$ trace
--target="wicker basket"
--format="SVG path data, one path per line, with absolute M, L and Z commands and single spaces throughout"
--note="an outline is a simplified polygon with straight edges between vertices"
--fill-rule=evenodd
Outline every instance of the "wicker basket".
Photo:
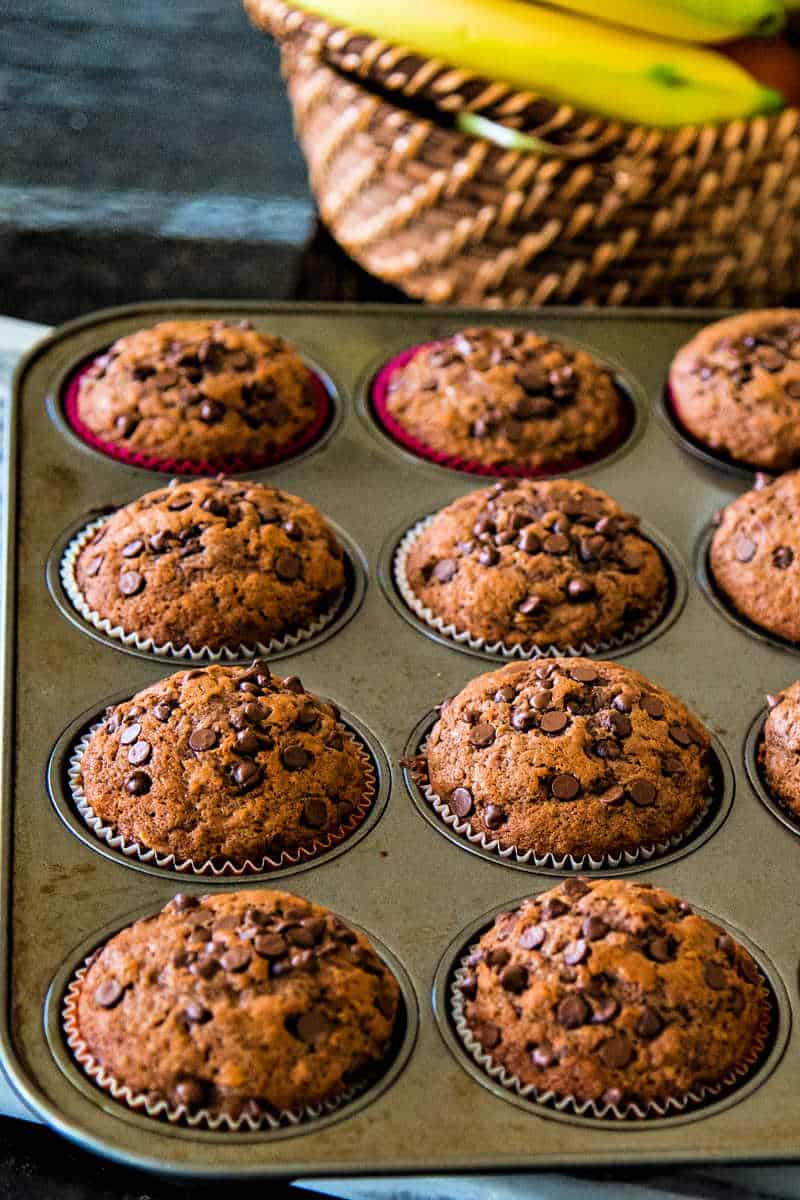
M 760 306 L 780 301 L 800 285 L 800 111 L 672 131 L 630 126 L 584 114 L 349 31 L 334 28 L 277 0 L 245 0 L 251 19 L 279 41 L 296 127 L 322 218 L 342 247 L 370 273 L 426 302 L 527 306 L 556 303 Z M 513 153 L 454 129 L 452 113 L 465 108 L 536 135 L 554 146 L 554 154 Z

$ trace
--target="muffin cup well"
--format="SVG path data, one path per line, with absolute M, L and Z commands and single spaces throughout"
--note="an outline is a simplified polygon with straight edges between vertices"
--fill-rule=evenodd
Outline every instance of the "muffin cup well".
M 485 477 L 528 478 L 544 478 L 587 467 L 615 453 L 630 439 L 636 424 L 635 406 L 631 398 L 615 379 L 615 387 L 620 403 L 620 417 L 617 429 L 589 455 L 557 458 L 538 467 L 521 464 L 488 464 L 438 451 L 415 438 L 393 417 L 388 408 L 389 385 L 394 374 L 401 369 L 421 350 L 438 346 L 441 342 L 419 343 L 407 348 L 383 365 L 372 381 L 370 392 L 370 405 L 374 419 L 388 436 L 403 448 L 419 458 L 448 469 Z
M 752 722 L 745 741 L 744 753 L 745 767 L 752 787 L 761 802 L 771 814 L 796 836 L 800 837 L 800 816 L 793 812 L 786 802 L 771 789 L 761 761 L 761 753 L 764 741 L 764 726 L 768 713 L 764 710 L 760 710 Z
M 73 609 L 92 627 L 107 637 L 139 652 L 191 662 L 235 662 L 250 658 L 281 654 L 301 646 L 324 631 L 340 614 L 347 590 L 345 585 L 328 611 L 307 627 L 273 639 L 268 643 L 256 643 L 252 645 L 225 646 L 217 651 L 207 646 L 176 645 L 169 641 L 158 646 L 154 640 L 116 626 L 90 607 L 79 587 L 76 572 L 77 561 L 84 545 L 109 518 L 107 513 L 82 527 L 67 545 L 59 565 L 59 576 L 63 590 Z
M 365 777 L 364 794 L 348 820 L 337 829 L 294 851 L 283 851 L 278 858 L 264 856 L 258 861 L 248 860 L 238 863 L 228 859 L 210 859 L 199 863 L 191 859 L 178 860 L 174 854 L 161 854 L 135 841 L 128 841 L 112 826 L 104 823 L 94 811 L 86 797 L 81 784 L 81 767 L 83 756 L 91 738 L 103 721 L 96 721 L 81 737 L 70 754 L 67 775 L 72 804 L 86 826 L 98 840 L 127 857 L 168 870 L 187 875 L 220 877 L 243 876 L 282 870 L 312 861 L 340 844 L 356 831 L 369 814 L 377 794 L 376 771 L 372 760 L 364 745 L 344 723 L 339 723 L 338 729 L 354 746 L 361 760 Z
M 204 476 L 222 474 L 228 475 L 246 473 L 282 463 L 302 453 L 313 445 L 331 422 L 333 415 L 333 401 L 330 388 L 321 376 L 309 367 L 309 387 L 315 406 L 315 414 L 310 424 L 294 438 L 272 454 L 223 456 L 207 459 L 163 458 L 103 440 L 91 431 L 80 418 L 78 400 L 81 381 L 94 364 L 94 359 L 80 367 L 67 381 L 63 393 L 63 408 L 68 426 L 79 439 L 92 449 L 114 460 L 133 467 L 175 475 Z
M 336 1096 L 318 1105 L 264 1112 L 256 1116 L 244 1113 L 236 1117 L 224 1112 L 202 1109 L 191 1112 L 183 1105 L 173 1106 L 165 1099 L 134 1091 L 108 1071 L 95 1059 L 82 1037 L 78 1023 L 78 1005 L 86 974 L 99 951 L 94 951 L 74 973 L 67 987 L 61 1012 L 62 1032 L 74 1060 L 95 1085 L 132 1110 L 142 1112 L 151 1118 L 164 1120 L 171 1124 L 218 1131 L 241 1132 L 275 1131 L 282 1128 L 298 1126 L 332 1114 L 359 1096 L 374 1082 L 368 1074 L 359 1085 L 353 1085 Z
M 658 604 L 631 629 L 607 639 L 594 642 L 583 642 L 579 646 L 550 644 L 544 647 L 505 644 L 501 641 L 491 642 L 445 621 L 422 602 L 413 590 L 407 575 L 408 556 L 416 540 L 436 518 L 436 514 L 432 514 L 419 521 L 407 531 L 393 552 L 391 568 L 395 586 L 406 607 L 430 629 L 456 646 L 482 655 L 502 658 L 508 660 L 529 660 L 550 657 L 591 657 L 616 653 L 632 646 L 678 613 L 685 597 L 685 593 L 679 597 L 677 574 L 661 549 L 657 546 L 668 577 L 669 585 L 666 593 Z
M 704 464 L 714 469 L 742 479 L 752 479 L 753 475 L 764 468 L 734 459 L 723 451 L 715 451 L 690 432 L 682 420 L 679 406 L 670 382 L 667 380 L 657 403 L 657 409 L 663 423 L 672 437 L 685 451 Z
M 772 1032 L 777 1016 L 772 994 L 766 978 L 759 972 L 766 1002 L 764 1016 L 748 1056 L 715 1084 L 701 1085 L 689 1091 L 659 1101 L 639 1102 L 630 1101 L 619 1105 L 613 1105 L 601 1100 L 580 1100 L 575 1097 L 537 1089 L 534 1084 L 524 1084 L 520 1078 L 494 1062 L 473 1035 L 467 1022 L 460 984 L 469 970 L 466 958 L 479 947 L 476 941 L 462 955 L 450 980 L 449 991 L 449 1004 L 451 1020 L 461 1044 L 472 1059 L 488 1076 L 502 1087 L 535 1105 L 586 1118 L 612 1122 L 644 1122 L 683 1114 L 710 1104 L 733 1091 L 753 1073 L 763 1061 L 770 1046 Z
M 488 859 L 498 860 L 511 867 L 562 875 L 577 871 L 587 874 L 617 875 L 655 866 L 684 854 L 711 835 L 726 818 L 733 798 L 733 776 L 729 765 L 716 742 L 712 746 L 714 766 L 709 777 L 709 791 L 702 808 L 683 831 L 661 842 L 642 845 L 634 850 L 622 850 L 617 853 L 607 853 L 596 858 L 590 855 L 556 855 L 551 852 L 524 851 L 472 828 L 470 822 L 459 818 L 429 784 L 415 782 L 410 786 L 411 776 L 406 766 L 406 780 L 414 802 L 426 814 L 435 814 L 431 823 L 454 842 Z M 424 756 L 432 717 L 428 717 L 417 726 L 418 740 L 413 734 L 406 749 L 409 757 Z

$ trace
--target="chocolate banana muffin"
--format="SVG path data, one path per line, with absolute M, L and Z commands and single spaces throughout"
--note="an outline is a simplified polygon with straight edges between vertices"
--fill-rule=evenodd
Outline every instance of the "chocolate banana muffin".
M 182 1116 L 200 1111 L 257 1121 L 267 1115 L 331 1101 L 380 1070 L 391 1039 L 399 1002 L 398 984 L 366 938 L 326 909 L 280 891 L 250 890 L 200 896 L 177 894 L 159 913 L 122 930 L 97 951 L 83 979 L 75 1015 L 80 1059 L 88 1052 L 100 1067 L 136 1095 L 146 1094 L 152 1104 L 162 1100 Z
M 632 632 L 645 621 L 653 624 L 667 599 L 668 581 L 662 557 L 638 529 L 638 518 L 627 513 L 608 495 L 575 480 L 538 481 L 520 480 L 500 483 L 463 496 L 440 511 L 413 542 L 406 560 L 406 576 L 413 595 L 437 618 L 489 643 L 532 648 L 593 646 Z
M 219 320 L 166 321 L 118 339 L 81 378 L 78 396 L 78 418 L 94 435 L 107 443 L 163 459 L 216 460 L 241 456 L 257 459 L 276 456 L 314 422 L 318 411 L 309 373 L 296 350 L 281 338 L 256 332 L 246 323 L 232 324 Z
M 535 331 L 489 328 L 470 328 L 445 340 L 419 348 L 410 360 L 391 375 L 386 400 L 387 411 L 407 434 L 434 451 L 495 467 L 514 466 L 535 469 L 593 458 L 609 450 L 624 423 L 623 405 L 611 373 L 583 350 L 571 348 Z
M 692 912 L 691 905 L 651 885 L 607 879 L 590 881 L 574 878 L 523 902 L 516 911 L 501 913 L 470 956 L 460 983 L 466 1027 L 493 1062 L 541 1093 L 617 1106 L 660 1104 L 730 1081 L 731 1073 L 743 1072 L 759 1058 L 770 1017 L 770 1005 L 760 972 L 750 953 L 713 922 Z
M 776 309 L 749 312 L 708 325 L 679 351 L 670 369 L 669 382 L 675 413 L 690 434 L 715 454 L 722 454 L 740 463 L 776 472 L 800 465 L 800 309 Z
M 519 851 L 544 855 L 600 858 L 658 844 L 683 834 L 701 813 L 710 795 L 710 736 L 698 719 L 674 696 L 633 669 L 618 664 L 563 657 L 536 663 L 514 663 L 477 677 L 443 706 L 420 757 L 411 762 L 412 771 L 475 833 Z
M 759 763 L 769 788 L 796 818 L 800 818 L 800 680 L 776 694 L 767 697 L 769 710 L 763 729 L 763 736 L 759 749 Z
M 800 471 L 793 471 L 770 481 L 765 475 L 757 478 L 756 487 L 730 503 L 718 516 L 710 551 L 710 569 L 716 586 L 733 607 L 746 619 L 768 632 L 794 642 L 800 641 Z
M 311 504 L 284 491 L 257 483 L 226 480 L 199 479 L 188 482 L 174 481 L 115 511 L 80 550 L 75 571 L 78 589 L 91 610 L 125 632 L 152 639 L 156 645 L 220 648 L 261 644 L 304 629 L 331 610 L 344 586 L 343 550 L 329 525 Z
M 276 860 L 341 833 L 369 796 L 365 757 L 338 718 L 338 710 L 307 692 L 296 675 L 283 680 L 271 673 L 266 663 L 258 661 L 248 668 L 212 666 L 177 673 L 150 686 L 123 703 L 107 710 L 104 722 L 93 733 L 82 757 L 79 785 L 95 814 L 129 843 L 199 865 L 209 861 L 260 864 L 264 857 Z

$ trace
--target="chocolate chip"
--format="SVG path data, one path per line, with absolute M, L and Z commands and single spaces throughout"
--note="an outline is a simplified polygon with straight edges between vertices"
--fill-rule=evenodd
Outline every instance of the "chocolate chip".
M 459 984 L 460 991 L 465 998 L 469 1000 L 474 999 L 477 993 L 477 978 L 473 975 L 464 975 Z
M 785 356 L 776 348 L 771 346 L 763 346 L 758 348 L 755 357 L 756 362 L 767 371 L 772 372 L 780 371 L 785 364 L 786 360 Z
M 509 950 L 503 946 L 497 946 L 490 949 L 486 955 L 486 962 L 491 967 L 500 969 L 506 966 L 510 960 L 511 954 Z M 495 919 L 496 924 L 501 918 L 499 917 Z
M 231 771 L 232 778 L 235 784 L 243 790 L 248 790 L 260 782 L 263 774 L 261 768 L 256 764 L 248 760 L 234 764 Z
M 255 951 L 260 957 L 269 958 L 278 958 L 287 952 L 288 948 L 287 942 L 280 934 L 274 933 L 264 933 L 256 936 L 253 940 L 252 944 Z
M 752 539 L 742 536 L 737 539 L 734 549 L 736 558 L 739 562 L 746 563 L 750 562 L 755 556 L 757 549 L 757 545 Z
M 524 929 L 517 942 L 521 948 L 528 950 L 536 949 L 542 945 L 546 936 L 546 931 L 542 925 L 531 925 Z
M 634 700 L 633 693 L 626 689 L 617 694 L 612 703 L 614 708 L 619 711 L 625 713 L 631 712 Z M 644 707 L 644 701 L 641 706 Z
M 598 999 L 592 1014 L 592 1023 L 601 1024 L 611 1023 L 618 1014 L 620 1010 L 619 1002 L 613 997 L 609 996 L 603 996 Z
M 556 897 L 550 896 L 542 903 L 541 914 L 542 918 L 546 920 L 554 919 L 564 914 L 568 911 L 568 905 Z
M 300 1039 L 307 1044 L 313 1045 L 328 1035 L 333 1030 L 333 1025 L 325 1015 L 318 1009 L 313 1009 L 301 1015 L 297 1022 L 297 1033 Z
M 313 754 L 300 744 L 294 743 L 283 748 L 280 753 L 280 759 L 284 767 L 288 770 L 302 770 L 309 766 L 313 760 Z
M 139 766 L 145 764 L 149 759 L 151 755 L 151 746 L 146 740 L 140 740 L 132 745 L 128 752 L 127 758 L 130 765 Z
M 492 546 L 484 546 L 478 556 L 478 560 L 483 566 L 490 567 L 496 565 L 499 560 L 499 552 Z
M 677 744 L 684 748 L 688 747 L 693 741 L 692 735 L 688 728 L 679 724 L 674 724 L 669 726 L 669 735 Z
M 543 547 L 549 554 L 559 556 L 564 554 L 570 549 L 570 541 L 566 536 L 560 533 L 548 535 L 544 540 Z
M 207 727 L 201 727 L 193 731 L 190 735 L 188 741 L 189 747 L 193 750 L 199 752 L 205 751 L 213 748 L 216 744 L 218 739 L 218 735 L 216 731 Z
M 133 795 L 143 795 L 148 793 L 152 785 L 151 777 L 144 771 L 136 770 L 127 778 L 125 786 L 128 792 Z
M 293 553 L 287 551 L 279 553 L 275 559 L 274 568 L 275 572 L 278 578 L 284 582 L 292 582 L 298 578 L 301 572 L 302 563 L 299 557 Z
M 580 792 L 580 783 L 574 776 L 568 773 L 563 773 L 556 776 L 552 781 L 550 787 L 551 793 L 556 800 L 565 801 L 569 801 L 574 799 Z
M 630 1062 L 634 1056 L 633 1048 L 627 1038 L 623 1035 L 616 1035 L 602 1044 L 598 1050 L 598 1056 L 606 1067 L 616 1070 L 624 1069 Z
M 282 523 L 282 528 L 287 537 L 294 541 L 302 541 L 304 537 L 304 531 L 301 525 L 296 520 L 288 519 Z
M 200 420 L 208 424 L 212 424 L 221 420 L 225 413 L 225 409 L 223 405 L 216 401 L 206 399 L 200 406 L 198 413 Z
M 191 495 L 182 494 L 175 497 L 167 504 L 168 511 L 183 511 L 191 505 L 192 501 Z
M 795 380 L 784 383 L 784 394 L 793 400 L 800 400 L 800 380 Z
M 137 723 L 133 723 L 124 727 L 120 736 L 120 745 L 129 745 L 137 740 L 141 732 L 141 725 Z
M 104 562 L 104 555 L 99 555 L 91 560 L 87 566 L 86 570 L 86 574 L 91 577 L 97 576 Z
M 121 1000 L 125 989 L 117 980 L 112 978 L 105 981 L 98 986 L 94 993 L 94 1000 L 100 1007 L 108 1009 L 114 1008 Z
M 144 549 L 144 543 L 142 539 L 137 538 L 123 547 L 121 553 L 123 557 L 128 558 L 136 557 L 141 554 Z
M 155 705 L 152 711 L 153 715 L 158 721 L 163 723 L 168 721 L 172 712 L 172 705 L 167 702 L 160 702 Z
M 506 815 L 504 810 L 496 805 L 490 804 L 484 809 L 483 816 L 484 822 L 488 828 L 493 830 L 498 828 L 506 821 Z
M 591 1011 L 585 1000 L 580 995 L 574 994 L 564 998 L 559 1004 L 556 1011 L 556 1019 L 561 1026 L 568 1029 L 575 1029 L 586 1023 L 590 1019 Z
M 220 969 L 220 963 L 215 957 L 207 957 L 190 964 L 189 970 L 194 975 L 205 980 L 209 980 L 215 976 Z
M 787 569 L 792 563 L 794 559 L 794 553 L 790 546 L 778 546 L 773 552 L 772 557 L 773 565 L 779 569 Z
M 656 697 L 649 694 L 644 694 L 640 700 L 640 706 L 652 719 L 661 719 L 664 715 L 664 704 Z
M 463 787 L 457 787 L 450 796 L 449 806 L 451 810 L 457 817 L 462 818 L 466 817 L 471 811 L 473 802 L 471 794 L 469 790 Z
M 552 702 L 553 694 L 551 690 L 547 689 L 543 689 L 535 693 L 532 698 L 532 703 L 535 709 L 539 710 L 543 710 L 548 708 Z
M 599 679 L 599 672 L 591 667 L 572 667 L 569 673 L 571 678 L 576 681 L 585 684 L 591 684 L 596 683 Z
M 672 955 L 669 939 L 664 936 L 658 936 L 651 939 L 646 946 L 646 952 L 648 957 L 654 961 L 661 963 L 671 961 Z
M 244 946 L 233 946 L 220 956 L 220 964 L 224 971 L 234 973 L 238 973 L 246 969 L 251 960 L 250 955 Z
M 511 724 L 514 729 L 521 732 L 527 731 L 536 725 L 534 714 L 529 711 L 525 710 L 516 710 L 512 713 L 511 720 Z
M 532 529 L 524 529 L 519 536 L 517 543 L 519 550 L 528 554 L 536 554 L 540 552 L 542 548 L 542 543 L 540 538 Z
M 704 968 L 704 978 L 707 985 L 714 990 L 723 990 L 727 985 L 727 978 L 724 970 L 719 964 L 712 962 L 707 962 Z
M 227 517 L 230 511 L 228 505 L 223 501 L 213 496 L 209 496 L 201 502 L 201 508 L 215 516 L 223 517 Z
M 535 594 L 529 596 L 521 602 L 518 608 L 519 613 L 524 616 L 532 616 L 540 609 L 542 604 L 541 597 Z
M 663 1021 L 656 1011 L 648 1007 L 643 1010 L 636 1027 L 637 1032 L 641 1037 L 649 1039 L 657 1036 L 663 1028 Z
M 305 690 L 301 680 L 298 676 L 293 675 L 283 679 L 282 686 L 289 691 L 295 694 L 302 694 Z
M 566 713 L 558 711 L 544 712 L 541 720 L 540 727 L 541 731 L 548 734 L 557 734 L 562 732 L 569 723 L 569 719 Z M 554 790 L 554 794 L 560 799 L 568 799 L 572 796 L 558 795 Z
M 258 736 L 255 732 L 249 729 L 240 730 L 236 737 L 236 748 L 237 752 L 250 756 L 257 754 L 261 749 L 265 748 L 266 744 L 264 740 Z
M 569 598 L 574 601 L 585 601 L 591 598 L 595 593 L 595 588 L 592 583 L 577 576 L 576 578 L 570 579 L 567 585 L 567 594 Z
M 186 1018 L 190 1024 L 204 1024 L 212 1019 L 212 1012 L 196 1000 L 189 1000 L 185 1005 L 183 1011 Z
M 474 748 L 482 749 L 490 746 L 495 742 L 496 732 L 493 726 L 487 722 L 482 722 L 475 725 L 470 732 L 469 739 L 470 745 Z
M 431 573 L 431 577 L 435 582 L 442 583 L 446 583 L 453 579 L 456 572 L 457 566 L 456 562 L 452 559 L 441 559 L 435 564 Z
M 654 803 L 657 795 L 657 787 L 649 780 L 642 777 L 629 781 L 626 787 L 627 793 L 634 804 L 638 807 L 649 807 Z
M 510 703 L 515 699 L 516 691 L 511 685 L 505 685 L 496 692 L 494 696 L 495 703 Z
M 498 1026 L 492 1022 L 485 1022 L 478 1034 L 480 1042 L 485 1049 L 490 1050 L 496 1047 L 499 1043 L 501 1039 L 501 1032 Z
M 500 981 L 503 988 L 513 994 L 519 994 L 526 990 L 528 983 L 528 973 L 526 968 L 520 964 L 515 964 L 507 967 L 503 972 Z
M 573 966 L 583 963 L 589 955 L 590 951 L 586 943 L 582 938 L 568 944 L 564 950 L 563 955 L 564 960 L 568 965 Z
M 545 370 L 536 363 L 529 363 L 520 367 L 516 373 L 516 382 L 529 394 L 537 394 L 547 390 L 548 380 Z
M 627 717 L 621 714 L 611 713 L 609 723 L 615 735 L 621 739 L 625 739 L 631 735 L 633 729 L 631 720 Z
M 591 889 L 587 882 L 583 879 L 579 877 L 575 878 L 570 877 L 564 880 L 562 887 L 562 891 L 571 898 L 579 898 L 589 893 Z
M 304 802 L 303 819 L 305 823 L 313 828 L 321 828 L 327 823 L 327 808 L 322 798 L 310 797 Z
M 555 1065 L 558 1060 L 551 1043 L 544 1041 L 535 1048 L 531 1053 L 531 1060 L 534 1065 L 542 1069 L 546 1069 Z
M 149 545 L 153 553 L 160 554 L 169 551 L 169 543 L 175 540 L 175 535 L 170 531 L 166 530 L 164 531 L 159 531 L 155 534 L 151 535 L 149 539 Z
M 134 571 L 126 571 L 120 575 L 118 584 L 120 592 L 127 597 L 131 597 L 136 595 L 143 590 L 145 583 L 143 576 L 139 573 Z
M 242 713 L 249 723 L 258 723 L 265 720 L 268 715 L 268 710 L 262 705 L 255 701 L 249 701 L 242 707 Z
M 582 925 L 582 932 L 584 937 L 590 941 L 595 941 L 603 938 L 609 933 L 609 927 L 603 919 L 594 915 L 590 915 L 585 918 Z

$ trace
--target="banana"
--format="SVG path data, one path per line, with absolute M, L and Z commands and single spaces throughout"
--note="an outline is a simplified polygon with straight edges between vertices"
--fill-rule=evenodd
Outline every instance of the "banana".
M 398 0 L 301 0 L 303 6 L 330 22 L 363 31 L 388 42 L 406 45 L 419 53 L 540 94 L 553 100 L 626 121 L 665 127 L 716 122 L 779 110 L 784 105 L 781 94 L 756 82 L 743 68 L 716 52 L 608 26 L 523 0 Z
M 778 32 L 784 23 L 784 6 L 781 0 L 550 0 L 556 7 L 584 14 L 596 19 L 687 42 L 715 43 L 748 36 L 769 36 Z

